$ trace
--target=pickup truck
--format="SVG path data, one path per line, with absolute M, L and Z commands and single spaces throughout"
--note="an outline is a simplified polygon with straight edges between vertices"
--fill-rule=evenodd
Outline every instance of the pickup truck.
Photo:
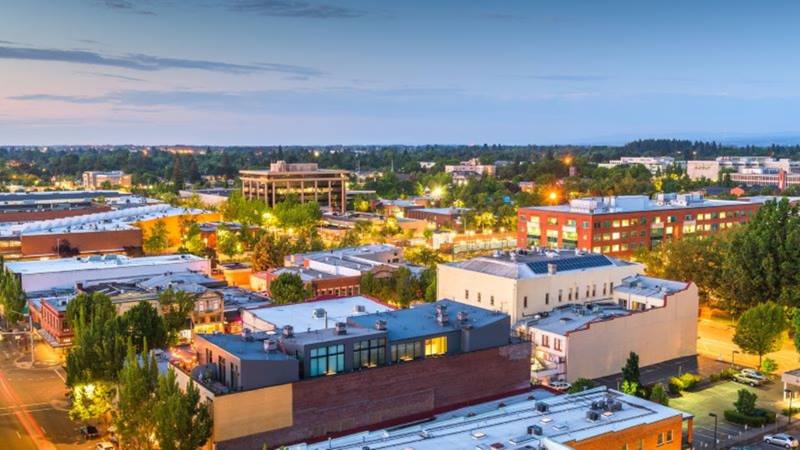
M 733 376 L 733 380 L 739 383 L 748 385 L 752 387 L 759 386 L 765 383 L 763 379 L 756 378 L 744 373 L 739 373 Z

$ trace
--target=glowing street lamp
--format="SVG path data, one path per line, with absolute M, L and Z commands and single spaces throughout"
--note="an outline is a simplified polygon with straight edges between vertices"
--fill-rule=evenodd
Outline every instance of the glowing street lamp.
M 439 200 L 444 195 L 445 191 L 443 187 L 441 186 L 435 186 L 431 191 L 431 195 L 435 200 Z
M 556 203 L 558 200 L 558 192 L 554 191 L 550 191 L 548 194 L 548 200 L 553 203 Z

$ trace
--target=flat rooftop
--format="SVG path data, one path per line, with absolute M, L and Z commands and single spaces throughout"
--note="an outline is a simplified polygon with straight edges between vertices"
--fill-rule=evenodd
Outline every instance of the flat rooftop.
M 346 334 L 337 334 L 335 328 L 320 329 L 302 332 L 294 332 L 293 336 L 289 338 L 284 337 L 284 342 L 300 346 L 330 342 L 340 341 L 344 338 L 348 337 L 373 338 L 377 339 L 386 335 L 386 331 L 380 331 L 372 329 L 353 327 L 346 327 Z
M 468 208 L 463 208 L 449 207 L 447 208 L 417 208 L 413 211 L 417 211 L 429 214 L 438 215 L 452 216 L 464 214 L 472 209 Z
M 359 433 L 315 444 L 304 444 L 289 446 L 290 450 L 338 450 L 387 449 L 422 450 L 459 449 L 526 448 L 535 449 L 541 443 L 547 448 L 570 448 L 562 445 L 572 441 L 583 441 L 603 434 L 615 432 L 658 422 L 674 417 L 684 417 L 683 412 L 601 386 L 581 393 L 561 395 L 537 400 L 510 401 L 502 406 L 492 410 L 439 419 L 414 425 Z M 597 406 L 598 419 L 589 421 L 586 414 L 591 410 L 593 402 L 617 405 L 613 408 Z M 528 426 L 538 426 L 542 433 L 538 435 L 528 434 Z M 537 411 L 537 404 L 546 405 L 547 410 L 543 412 Z M 672 439 L 682 439 L 679 434 Z
M 522 320 L 517 324 L 563 336 L 571 332 L 585 328 L 589 324 L 613 319 L 630 315 L 633 311 L 624 309 L 610 299 L 584 304 L 568 304 L 557 307 L 545 314 L 538 314 L 533 317 Z
M 202 338 L 243 360 L 289 360 L 294 358 L 285 354 L 277 349 L 265 352 L 263 339 L 257 339 L 247 340 L 242 335 L 224 334 L 218 334 L 197 334 Z
M 689 194 L 661 194 L 652 199 L 644 195 L 633 195 L 609 197 L 588 197 L 571 200 L 568 204 L 549 206 L 535 206 L 520 208 L 525 210 L 536 211 L 570 213 L 593 215 L 643 212 L 660 211 L 666 212 L 691 208 L 732 207 L 751 205 L 756 202 L 763 203 L 763 200 L 730 200 L 708 199 L 697 193 Z
M 110 190 L 81 191 L 55 191 L 33 192 L 0 193 L 0 204 L 12 204 L 46 202 L 50 203 L 62 201 L 63 202 L 73 200 L 89 200 L 101 197 L 109 198 L 116 197 L 130 196 L 132 194 Z
M 316 270 L 310 268 L 290 267 L 275 268 L 271 271 L 274 275 L 278 276 L 285 273 L 294 274 L 299 276 L 303 282 L 309 282 L 321 279 L 323 280 L 340 278 L 347 275 L 338 275 Z
M 581 252 L 577 252 L 573 250 L 520 250 L 508 252 L 496 251 L 492 257 L 478 257 L 465 261 L 445 264 L 449 266 L 471 271 L 508 278 L 518 279 L 549 276 L 551 265 L 555 266 L 556 273 L 591 270 L 617 267 L 631 265 L 632 263 L 600 254 Z
M 476 307 L 445 299 L 432 303 L 426 303 L 415 305 L 411 308 L 350 317 L 349 322 L 363 328 L 374 328 L 377 321 L 381 320 L 385 321 L 389 340 L 393 341 L 425 337 L 462 329 L 467 324 L 479 328 L 498 321 L 506 320 L 508 316 L 498 312 Z M 437 319 L 437 308 L 440 304 L 444 306 L 448 317 L 448 322 L 440 324 Z M 458 319 L 459 313 L 466 313 L 466 319 L 462 321 Z
M 640 275 L 636 275 L 623 279 L 620 285 L 614 287 L 614 293 L 624 293 L 636 296 L 646 297 L 661 298 L 665 295 L 669 295 L 686 289 L 690 283 L 663 279 Z
M 185 262 L 203 261 L 203 258 L 189 254 L 165 255 L 135 258 L 131 258 L 121 255 L 112 255 L 65 258 L 37 261 L 14 261 L 5 263 L 5 267 L 12 272 L 23 275 L 92 270 L 98 270 L 125 267 L 132 267 L 155 266 Z
M 278 305 L 244 311 L 244 314 L 266 322 L 277 328 L 281 328 L 286 325 L 291 325 L 296 333 L 323 329 L 333 327 L 336 322 L 347 322 L 348 317 L 369 314 L 379 312 L 391 311 L 390 307 L 363 296 L 355 296 L 341 298 L 313 301 L 289 305 Z M 327 313 L 327 326 L 325 317 Z

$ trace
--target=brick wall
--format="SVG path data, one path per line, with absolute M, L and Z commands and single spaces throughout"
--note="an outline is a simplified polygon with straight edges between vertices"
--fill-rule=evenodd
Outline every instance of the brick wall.
M 428 417 L 439 411 L 452 409 L 497 398 L 530 389 L 530 344 L 522 343 L 503 347 L 445 357 L 429 359 L 334 376 L 301 381 L 293 384 L 293 426 L 281 429 L 217 443 L 216 450 L 247 449 L 260 450 L 265 443 L 271 448 L 290 443 L 318 440 L 333 436 L 382 427 Z

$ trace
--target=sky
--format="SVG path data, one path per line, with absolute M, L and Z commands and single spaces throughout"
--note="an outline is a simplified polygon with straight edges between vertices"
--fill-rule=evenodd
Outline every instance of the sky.
M 797 31 L 800 1 L 723 1 L 421 0 L 385 1 L 333 0 L 0 0 L 0 145 L 113 144 L 281 145 L 365 144 L 559 144 L 620 143 L 639 138 L 675 137 L 697 139 L 800 135 L 800 35 Z

